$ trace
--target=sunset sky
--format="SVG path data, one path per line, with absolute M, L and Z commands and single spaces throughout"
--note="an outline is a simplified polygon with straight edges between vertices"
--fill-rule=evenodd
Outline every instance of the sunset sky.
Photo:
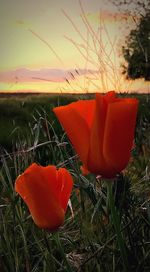
M 119 58 L 123 41 L 130 28 L 134 27 L 132 18 L 120 12 L 107 0 L 60 0 L 44 0 L 40 1 L 36 0 L 6 0 L 0 2 L 0 35 L 1 39 L 0 48 L 0 91 L 15 92 L 13 91 L 45 92 L 87 92 L 106 91 L 112 89 L 119 91 L 149 91 L 149 83 L 145 83 L 141 80 L 126 82 L 120 72 L 120 63 L 124 60 Z

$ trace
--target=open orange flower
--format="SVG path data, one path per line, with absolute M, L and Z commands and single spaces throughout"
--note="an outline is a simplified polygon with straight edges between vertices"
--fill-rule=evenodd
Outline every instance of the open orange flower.
M 28 207 L 34 221 L 36 225 L 42 228 L 46 229 L 50 231 L 54 231 L 58 229 L 60 225 L 62 225 L 64 221 L 64 218 L 67 207 L 68 202 L 71 192 L 73 184 L 72 178 L 69 172 L 65 168 L 61 168 L 57 170 L 55 166 L 50 166 L 44 167 L 40 166 L 34 163 L 27 168 L 23 174 L 18 177 L 15 183 L 15 189 L 26 203 Z
M 64 128 L 68 136 L 80 158 L 85 168 L 91 172 L 100 175 L 105 178 L 113 178 L 118 173 L 124 169 L 128 163 L 133 143 L 136 119 L 138 104 L 138 100 L 133 98 L 117 98 L 115 91 L 110 91 L 106 95 L 96 94 L 95 100 L 81 100 L 70 104 L 66 106 L 57 107 L 53 109 L 60 122 Z

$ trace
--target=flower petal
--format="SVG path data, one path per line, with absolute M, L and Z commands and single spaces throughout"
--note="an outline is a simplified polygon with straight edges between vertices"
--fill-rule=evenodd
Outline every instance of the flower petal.
M 108 106 L 108 104 L 113 102 L 117 99 L 118 101 L 118 98 L 116 98 L 116 94 L 115 91 L 110 91 L 103 96 L 103 97 L 107 104 Z
M 88 169 L 83 165 L 81 165 L 80 169 L 82 173 L 83 176 L 85 176 L 89 174 L 90 173 Z
M 20 195 L 26 203 L 35 222 L 39 227 L 47 229 L 51 231 L 55 230 L 63 223 L 64 219 L 64 211 L 61 206 L 58 202 L 53 193 L 55 191 L 51 185 L 50 186 L 51 180 L 55 185 L 56 181 L 56 168 L 52 165 L 48 177 L 44 174 L 43 167 L 38 165 L 34 163 L 21 175 L 17 178 L 15 185 L 15 189 Z
M 95 112 L 91 129 L 90 139 L 90 143 L 88 157 L 88 162 L 87 167 L 90 171 L 94 173 L 98 173 L 103 169 L 106 167 L 102 151 L 103 151 L 103 143 L 104 131 L 106 114 L 107 106 L 103 96 L 99 94 L 96 94 L 96 101 Z
M 64 168 L 60 168 L 58 171 L 58 181 L 61 185 L 61 206 L 64 210 L 64 212 L 65 212 L 67 208 L 68 200 L 69 200 L 73 185 L 73 181 L 71 176 L 69 172 Z
M 79 100 L 81 101 L 74 102 L 69 105 L 73 108 L 80 114 L 87 124 L 89 128 L 91 128 L 93 120 L 95 109 L 95 100 Z
M 90 112 L 90 108 L 91 102 L 87 101 L 86 100 L 86 104 L 85 101 L 79 101 L 80 103 L 76 102 L 71 104 L 67 106 L 63 106 L 54 108 L 53 110 L 67 134 L 74 147 L 80 158 L 84 163 L 85 165 L 87 164 L 87 160 L 89 145 L 89 137 L 90 133 L 89 129 L 89 125 L 91 121 Z M 87 119 L 83 118 L 83 113 L 84 109 L 87 113 L 86 117 Z
M 106 119 L 104 139 L 103 150 L 104 157 L 106 161 L 108 164 L 113 166 L 119 172 L 126 167 L 130 157 L 130 153 L 132 148 L 134 136 L 134 134 L 136 119 L 138 103 L 139 102 L 135 99 L 120 99 L 116 102 L 112 103 L 108 105 L 107 115 Z
M 107 113 L 107 111 L 109 104 L 113 103 L 118 100 L 114 91 L 109 91 L 106 95 L 96 94 L 96 100 L 95 113 L 93 119 L 93 123 L 91 128 L 90 143 L 88 158 L 88 164 L 87 166 L 90 171 L 94 173 L 99 174 L 108 178 L 114 176 L 115 170 L 113 166 L 107 162 L 106 161 L 103 152 L 103 146 L 104 138 L 105 124 Z

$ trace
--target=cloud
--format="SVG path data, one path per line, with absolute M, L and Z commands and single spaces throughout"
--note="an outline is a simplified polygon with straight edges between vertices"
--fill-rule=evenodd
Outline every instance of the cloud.
M 39 82 L 43 81 L 48 82 L 48 81 L 53 82 L 63 82 L 67 80 L 74 80 L 78 77 L 82 76 L 83 75 L 92 75 L 97 73 L 99 72 L 95 70 L 85 69 L 72 69 L 68 70 L 56 69 L 48 69 L 32 70 L 24 68 L 20 68 L 22 69 L 19 69 L 8 71 L 3 72 L 5 71 L 0 72 L 0 82 L 13 83 L 17 83 L 24 82 L 22 83 L 29 82 Z
M 125 21 L 131 19 L 130 17 L 131 17 L 129 13 L 125 12 L 114 11 L 106 10 L 101 10 L 103 11 L 92 13 L 90 13 L 90 12 L 86 14 L 86 15 L 89 20 L 90 21 L 94 23 L 99 24 L 100 22 L 100 18 L 102 21 L 111 22 L 116 22 Z

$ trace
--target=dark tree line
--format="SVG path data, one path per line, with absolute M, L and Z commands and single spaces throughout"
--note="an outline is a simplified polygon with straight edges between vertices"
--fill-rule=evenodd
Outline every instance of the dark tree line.
M 122 51 L 124 58 L 127 64 L 123 66 L 123 73 L 125 73 L 127 77 L 132 79 L 143 78 L 146 80 L 150 80 L 150 10 L 146 12 L 145 16 L 141 16 L 141 17 L 137 26 L 135 30 L 132 30 L 126 40 L 125 46 L 122 47 Z
M 109 0 L 112 2 L 117 6 L 120 11 L 121 11 L 121 9 L 133 16 L 133 20 L 135 15 L 138 15 L 139 19 L 136 22 L 136 27 L 135 29 L 130 31 L 129 35 L 126 38 L 124 46 L 122 46 L 122 50 L 123 56 L 126 62 L 126 64 L 122 66 L 123 70 L 122 71 L 126 76 L 128 79 L 132 79 L 143 78 L 148 81 L 150 80 L 150 0 L 145 1 L 143 0 L 136 1 L 122 0 L 119 1 L 115 0 Z

